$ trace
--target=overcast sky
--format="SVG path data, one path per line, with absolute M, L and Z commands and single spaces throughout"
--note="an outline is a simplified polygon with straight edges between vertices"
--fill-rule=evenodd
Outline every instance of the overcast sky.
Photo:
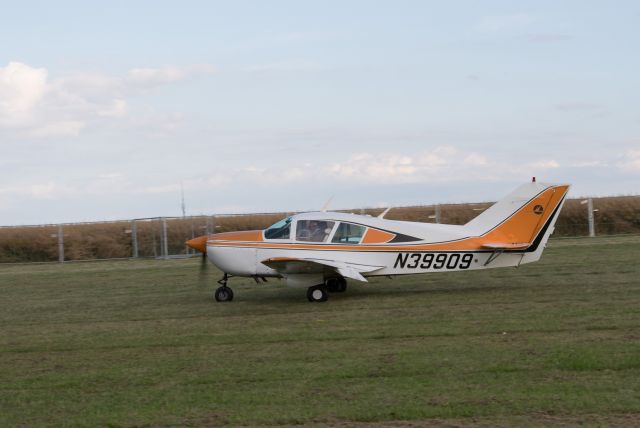
M 334 208 L 494 200 L 535 175 L 541 181 L 573 183 L 572 195 L 640 194 L 640 3 L 636 1 L 326 1 L 256 1 L 3 2 L 0 23 L 0 225 L 101 220 L 180 214 L 180 188 L 183 183 L 188 215 L 233 212 L 257 212 L 319 209 L 331 195 Z

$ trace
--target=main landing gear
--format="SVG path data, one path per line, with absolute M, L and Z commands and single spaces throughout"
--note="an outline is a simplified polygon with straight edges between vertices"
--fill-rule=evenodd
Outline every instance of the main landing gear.
M 307 297 L 310 302 L 323 302 L 327 301 L 328 297 L 328 292 L 326 287 L 322 284 L 310 287 L 309 286 L 307 293 Z
M 329 292 L 335 293 L 340 291 L 340 293 L 345 292 L 347 288 L 347 284 L 346 280 L 342 277 L 337 277 L 335 278 L 329 278 L 325 280 L 325 284 Z
M 307 293 L 307 297 L 310 302 L 324 302 L 328 300 L 329 293 L 336 293 L 345 292 L 347 287 L 347 281 L 342 277 L 333 277 L 325 280 L 323 284 L 316 285 L 308 288 Z M 221 286 L 215 290 L 214 296 L 216 301 L 221 302 L 229 302 L 233 300 L 234 295 L 232 289 L 227 286 L 228 279 L 232 276 L 226 273 L 218 282 Z
M 329 292 L 346 292 L 347 284 L 345 279 L 341 277 L 336 278 L 329 278 L 325 280 L 324 284 L 309 287 L 307 293 L 307 297 L 310 302 L 323 302 L 327 301 Z
M 221 280 L 217 281 L 222 286 L 217 288 L 214 294 L 216 301 L 221 302 L 227 302 L 232 301 L 234 296 L 231 288 L 227 286 L 227 282 L 230 277 L 226 272 Z

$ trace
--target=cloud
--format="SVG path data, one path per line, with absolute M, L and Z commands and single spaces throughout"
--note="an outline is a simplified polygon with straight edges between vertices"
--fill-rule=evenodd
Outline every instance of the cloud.
M 135 68 L 128 71 L 126 79 L 127 84 L 140 87 L 152 87 L 170 83 L 178 82 L 194 76 L 213 73 L 215 70 L 211 65 L 196 65 L 183 68 L 170 66 L 161 68 Z
M 120 120 L 129 116 L 131 112 L 127 98 L 144 90 L 185 80 L 197 75 L 213 73 L 213 67 L 206 65 L 199 65 L 183 67 L 147 68 L 136 68 L 129 70 L 124 77 L 103 75 L 92 73 L 75 73 L 52 80 L 48 79 L 48 72 L 46 68 L 38 68 L 19 62 L 10 62 L 6 67 L 0 67 L 0 132 L 23 136 L 39 138 L 77 136 L 91 124 L 108 121 Z M 131 124 L 141 123 L 132 119 Z
M 618 163 L 618 167 L 623 170 L 629 172 L 640 173 L 640 150 L 628 150 L 625 154 L 622 160 Z
M 178 193 L 182 190 L 190 191 L 219 190 L 229 185 L 234 179 L 232 171 L 225 171 L 221 173 L 212 173 L 190 178 L 179 182 L 173 182 L 149 186 L 145 186 L 134 189 L 132 193 L 149 194 Z
M 548 160 L 543 160 L 530 163 L 526 164 L 527 167 L 532 168 L 538 170 L 542 170 L 555 169 L 560 167 L 560 164 L 555 160 L 552 159 Z
M 415 183 L 425 181 L 463 181 L 474 177 L 479 178 L 485 178 L 492 177 L 491 164 L 485 156 L 472 152 L 466 152 L 450 146 L 442 146 L 430 151 L 423 151 L 414 155 L 383 153 L 379 154 L 369 153 L 362 153 L 354 155 L 345 162 L 331 164 L 326 168 L 328 173 L 335 177 L 350 180 L 391 184 L 402 183 Z
M 117 118 L 122 117 L 126 115 L 128 110 L 128 105 L 126 100 L 119 98 L 113 100 L 110 106 L 105 107 L 105 108 L 98 111 L 97 114 L 100 116 Z
M 27 131 L 27 135 L 38 138 L 49 137 L 78 136 L 81 130 L 85 127 L 85 123 L 81 121 L 67 120 L 59 120 L 46 123 L 34 127 Z
M 429 182 L 445 183 L 475 181 L 495 181 L 509 179 L 515 176 L 532 175 L 545 171 L 561 168 L 561 163 L 554 159 L 543 159 L 520 163 L 511 161 L 505 162 L 498 159 L 491 159 L 484 155 L 451 146 L 442 146 L 432 150 L 426 150 L 415 154 L 365 153 L 354 155 L 344 162 L 332 164 L 326 167 L 326 174 L 341 180 L 386 184 L 395 184 Z
M 13 186 L 0 187 L 0 195 L 21 196 L 27 195 L 35 199 L 39 199 L 52 200 L 75 193 L 73 189 L 53 181 L 45 181 L 47 182 L 22 184 Z
M 45 95 L 46 90 L 47 70 L 43 68 L 33 68 L 18 62 L 11 62 L 5 67 L 0 67 L 0 127 L 17 127 L 29 122 L 33 112 Z
M 599 160 L 592 160 L 588 161 L 582 161 L 574 162 L 569 165 L 570 167 L 579 168 L 603 167 L 605 167 L 609 166 L 608 162 L 603 161 Z

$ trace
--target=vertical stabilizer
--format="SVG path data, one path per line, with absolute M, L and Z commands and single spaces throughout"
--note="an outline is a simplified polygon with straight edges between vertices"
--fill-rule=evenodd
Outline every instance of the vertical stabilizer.
M 565 197 L 569 189 L 569 185 L 557 185 L 532 182 L 521 186 L 465 225 L 471 235 L 481 237 L 483 242 L 488 246 L 494 248 L 512 248 L 516 246 L 530 251 L 534 243 L 546 232 L 552 229 Z

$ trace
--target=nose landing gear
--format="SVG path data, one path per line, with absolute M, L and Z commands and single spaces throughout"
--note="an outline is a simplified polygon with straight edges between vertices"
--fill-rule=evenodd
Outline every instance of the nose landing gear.
M 221 280 L 217 281 L 222 287 L 217 288 L 214 294 L 215 300 L 219 302 L 227 302 L 232 301 L 234 296 L 231 288 L 227 286 L 227 282 L 230 277 L 226 272 Z

